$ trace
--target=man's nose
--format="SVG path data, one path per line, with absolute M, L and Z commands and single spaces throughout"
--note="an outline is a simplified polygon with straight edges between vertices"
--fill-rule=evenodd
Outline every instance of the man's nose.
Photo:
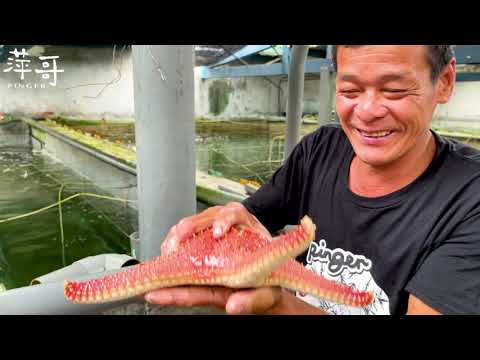
M 385 117 L 388 113 L 388 109 L 383 105 L 381 97 L 374 93 L 367 93 L 360 97 L 359 102 L 355 108 L 355 112 L 358 117 L 361 121 L 372 121 L 376 119 Z

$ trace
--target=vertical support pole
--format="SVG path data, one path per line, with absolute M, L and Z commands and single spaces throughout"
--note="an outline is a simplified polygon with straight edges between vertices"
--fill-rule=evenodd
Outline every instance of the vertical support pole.
M 319 119 L 319 127 L 330 122 L 332 107 L 332 95 L 333 91 L 332 87 L 332 81 L 331 70 L 329 65 L 326 64 L 321 66 L 320 71 L 320 82 L 319 105 L 318 109 Z M 327 45 L 327 60 L 332 60 L 332 45 Z
M 288 45 L 283 45 L 282 49 L 283 49 L 282 57 L 282 61 L 283 67 L 285 73 L 288 73 L 289 69 L 290 55 L 290 49 Z
M 308 45 L 294 45 L 293 48 L 290 63 L 288 82 L 287 123 L 285 141 L 285 160 L 289 155 L 298 142 L 300 137 L 300 132 L 301 118 L 303 110 L 304 76 L 305 74 L 305 64 L 308 52 Z
M 282 60 L 283 72 L 288 77 L 289 68 L 290 60 L 290 52 L 291 54 L 290 47 L 287 45 L 283 45 L 282 48 Z M 284 99 L 282 87 L 282 83 L 284 80 L 282 79 L 283 73 L 282 75 L 279 80 L 278 99 L 278 116 L 281 116 L 282 114 L 283 103 Z M 285 114 L 287 110 L 285 105 Z
M 133 45 L 134 96 L 136 124 L 135 128 L 137 157 L 140 252 L 137 257 L 143 261 L 159 255 L 161 243 L 171 227 L 184 217 L 194 214 L 196 209 L 194 119 L 194 51 L 192 45 L 159 45 L 137 46 Z

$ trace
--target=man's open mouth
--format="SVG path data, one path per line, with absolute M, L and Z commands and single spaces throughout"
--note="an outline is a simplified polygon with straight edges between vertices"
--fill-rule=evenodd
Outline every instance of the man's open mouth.
M 394 132 L 393 130 L 384 130 L 371 132 L 363 131 L 359 129 L 355 129 L 363 136 L 369 138 L 383 138 L 388 136 Z

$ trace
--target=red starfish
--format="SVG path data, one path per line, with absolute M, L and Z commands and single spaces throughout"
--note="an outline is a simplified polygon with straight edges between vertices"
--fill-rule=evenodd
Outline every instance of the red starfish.
M 373 297 L 371 292 L 358 291 L 344 285 L 322 278 L 293 259 L 307 248 L 314 238 L 315 226 L 309 217 L 305 216 L 299 225 L 280 236 L 273 238 L 264 237 L 251 230 L 232 228 L 222 237 L 214 239 L 211 227 L 194 235 L 180 244 L 178 249 L 143 263 L 134 266 L 130 269 L 100 278 L 79 282 L 65 281 L 64 295 L 73 302 L 82 303 L 96 303 L 113 301 L 133 297 L 158 288 L 188 285 L 217 285 L 235 288 L 251 288 L 267 286 L 278 286 L 310 294 L 333 302 L 362 307 L 372 303 Z

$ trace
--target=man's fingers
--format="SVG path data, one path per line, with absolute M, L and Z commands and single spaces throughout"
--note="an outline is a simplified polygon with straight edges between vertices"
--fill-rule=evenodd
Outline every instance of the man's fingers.
M 268 313 L 269 309 L 274 307 L 281 300 L 281 289 L 273 287 L 263 287 L 263 288 L 241 291 L 239 291 L 231 295 L 226 305 L 226 312 L 233 315 L 236 314 L 257 314 Z
M 184 306 L 188 307 L 193 306 L 215 306 L 224 309 L 228 299 L 234 290 L 223 287 L 211 287 L 189 286 L 182 287 L 164 288 L 152 291 L 145 294 L 144 299 L 150 303 L 160 305 L 167 305 Z
M 270 237 L 270 234 L 256 218 L 251 215 L 241 203 L 233 202 L 226 205 L 216 214 L 216 218 L 213 222 L 213 235 L 218 238 L 226 233 L 232 226 L 237 225 L 241 228 L 251 228 L 265 236 Z
M 199 231 L 211 225 L 221 208 L 221 206 L 215 206 L 205 210 L 199 214 L 188 217 L 181 220 L 179 222 L 176 226 L 176 235 L 180 241 L 194 233 Z
M 178 225 L 176 225 L 172 227 L 162 243 L 160 248 L 161 252 L 162 255 L 167 254 L 173 251 L 177 248 L 178 244 L 178 239 L 176 235 L 176 226 Z
M 162 254 L 167 254 L 175 250 L 178 246 L 180 242 L 186 238 L 210 225 L 218 212 L 221 208 L 221 206 L 215 206 L 209 208 L 198 214 L 184 218 L 171 228 L 161 246 L 161 250 Z
M 233 209 L 226 207 L 220 211 L 216 220 L 214 220 L 212 225 L 213 229 L 213 233 L 214 237 L 219 237 L 225 234 L 232 226 L 237 224 L 237 223 L 241 222 L 240 214 Z

